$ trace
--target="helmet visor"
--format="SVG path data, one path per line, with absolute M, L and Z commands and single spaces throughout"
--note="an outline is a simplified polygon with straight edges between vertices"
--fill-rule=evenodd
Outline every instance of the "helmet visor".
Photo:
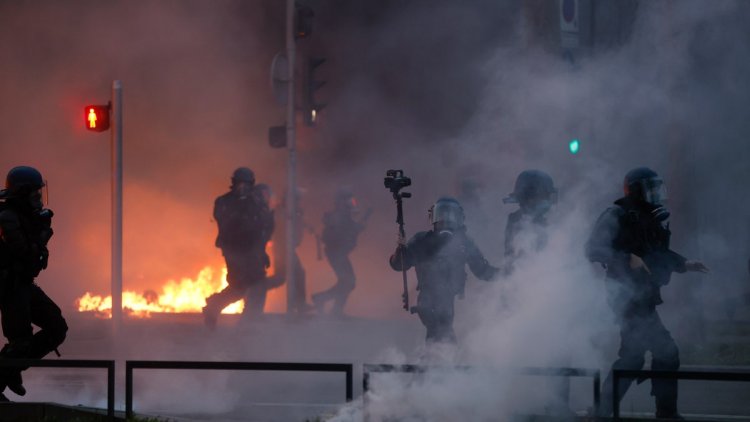
M 646 202 L 655 205 L 662 205 L 668 198 L 665 184 L 661 178 L 650 178 L 642 180 L 643 198 Z
M 433 225 L 438 224 L 446 228 L 456 229 L 462 227 L 464 222 L 464 216 L 462 210 L 458 204 L 450 202 L 439 202 L 434 205 L 431 216 L 431 222 Z

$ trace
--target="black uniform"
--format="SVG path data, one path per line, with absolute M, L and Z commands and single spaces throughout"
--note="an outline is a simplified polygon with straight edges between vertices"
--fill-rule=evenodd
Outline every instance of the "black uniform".
M 505 231 L 505 255 L 508 262 L 507 273 L 512 270 L 511 266 L 514 261 L 525 253 L 542 250 L 547 245 L 547 222 L 546 215 L 557 200 L 557 193 L 552 177 L 544 171 L 531 169 L 522 171 L 516 178 L 513 192 L 503 199 L 503 203 L 514 203 L 519 204 L 519 209 L 509 215 Z
M 508 215 L 505 233 L 505 256 L 512 260 L 519 258 L 528 252 L 527 249 L 531 251 L 541 251 L 546 245 L 548 240 L 547 231 L 548 222 L 545 215 L 529 215 L 519 209 Z
M 644 356 L 647 351 L 652 352 L 652 370 L 677 370 L 680 365 L 678 347 L 659 317 L 656 306 L 662 303 L 660 288 L 669 283 L 672 272 L 686 272 L 686 259 L 670 249 L 670 231 L 664 217 L 659 218 L 660 207 L 626 197 L 616 201 L 615 206 L 606 210 L 599 219 L 586 246 L 587 257 L 593 262 L 598 262 L 606 266 L 608 302 L 615 312 L 620 328 L 621 345 L 618 353 L 619 359 L 612 364 L 612 369 L 641 369 L 644 364 Z M 657 400 L 657 415 L 661 407 L 671 413 L 676 412 L 677 380 L 653 379 L 651 393 Z M 612 379 L 610 373 L 603 386 L 602 414 L 609 415 L 612 411 Z M 650 274 L 643 270 L 634 271 L 629 266 L 630 253 L 640 257 L 649 268 Z M 621 379 L 618 387 L 620 401 L 633 381 L 628 379 Z
M 356 246 L 358 236 L 364 229 L 364 224 L 354 220 L 351 209 L 346 207 L 338 207 L 334 210 L 326 213 L 323 218 L 324 229 L 321 236 L 321 240 L 325 247 L 325 255 L 336 275 L 337 281 L 335 285 L 325 291 L 314 294 L 312 298 L 317 307 L 321 308 L 329 301 L 333 301 L 332 314 L 342 314 L 348 297 L 355 287 L 356 278 L 349 256 Z
M 400 246 L 390 258 L 390 266 L 397 271 L 415 267 L 418 282 L 417 287 L 418 293 L 417 304 L 411 311 L 417 313 L 426 329 L 426 341 L 431 342 L 455 342 L 456 338 L 453 330 L 454 308 L 454 300 L 456 296 L 463 297 L 467 274 L 465 268 L 467 264 L 477 278 L 488 281 L 496 275 L 498 269 L 490 265 L 474 243 L 463 230 L 456 230 L 453 235 L 449 232 L 439 233 L 431 230 L 415 234 L 405 246 Z M 403 262 L 400 260 L 403 253 Z
M 243 196 L 231 191 L 215 199 L 214 215 L 219 231 L 215 246 L 221 248 L 228 270 L 227 279 L 228 285 L 224 290 L 209 297 L 204 311 L 209 319 L 218 315 L 224 307 L 246 296 L 245 312 L 262 313 L 266 297 L 265 270 L 271 263 L 264 250 L 273 230 L 273 216 L 266 203 L 258 194 L 254 193 Z
M 41 359 L 60 345 L 65 339 L 68 327 L 59 307 L 51 300 L 35 282 L 35 278 L 46 268 L 49 254 L 47 244 L 53 233 L 51 226 L 52 211 L 48 210 L 35 210 L 28 205 L 24 199 L 12 198 L 0 204 L 0 255 L 2 259 L 0 266 L 0 309 L 3 333 L 9 342 L 0 353 L 1 358 L 24 358 Z M 0 372 L 3 376 L 0 380 L 0 392 L 9 384 L 13 390 L 13 376 L 20 385 L 18 371 L 5 370 Z M 41 329 L 34 334 L 32 324 L 37 326 Z

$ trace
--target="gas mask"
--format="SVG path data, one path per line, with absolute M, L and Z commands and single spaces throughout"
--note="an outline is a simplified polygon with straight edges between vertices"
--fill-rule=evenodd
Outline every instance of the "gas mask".
M 662 179 L 658 177 L 654 177 L 641 180 L 640 182 L 643 195 L 643 200 L 648 203 L 656 206 L 661 205 L 667 200 L 667 194 L 666 187 Z
M 543 216 L 550 211 L 552 207 L 554 202 L 551 198 L 538 198 L 526 204 L 523 204 L 523 208 L 524 212 L 533 216 L 538 217 Z
M 43 198 L 42 189 L 38 189 L 33 191 L 29 193 L 28 198 L 28 203 L 32 210 L 36 211 L 40 211 L 44 207 L 44 203 Z
M 240 199 L 244 199 L 252 193 L 253 189 L 253 185 L 246 182 L 238 182 L 232 186 L 232 189 L 235 193 Z

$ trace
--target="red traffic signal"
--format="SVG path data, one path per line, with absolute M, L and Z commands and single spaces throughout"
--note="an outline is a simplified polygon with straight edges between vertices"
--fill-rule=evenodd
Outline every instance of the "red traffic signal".
M 89 105 L 84 108 L 84 120 L 86 129 L 93 131 L 100 132 L 108 130 L 110 126 L 110 109 L 109 105 Z
M 314 15 L 313 9 L 306 5 L 295 4 L 296 13 L 295 16 L 295 33 L 294 35 L 296 39 L 308 38 L 311 35 L 312 31 Z

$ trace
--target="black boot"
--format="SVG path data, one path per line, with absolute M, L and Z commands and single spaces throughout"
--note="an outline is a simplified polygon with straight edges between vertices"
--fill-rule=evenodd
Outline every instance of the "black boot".
M 24 396 L 26 393 L 25 387 L 23 386 L 23 382 L 21 374 L 21 371 L 13 371 L 8 374 L 5 380 L 8 389 L 14 393 L 20 396 Z
M 218 316 L 218 313 L 208 305 L 202 308 L 202 312 L 204 319 L 205 324 L 208 328 L 212 330 L 216 328 Z
M 22 396 L 26 394 L 26 390 L 22 384 L 22 379 L 20 371 L 16 370 L 9 369 L 5 369 L 0 372 L 0 393 L 5 390 L 6 387 L 16 394 Z
M 29 367 L 20 368 L 16 367 L 4 367 L 0 369 L 0 394 L 6 387 L 19 396 L 25 395 L 26 391 L 22 383 L 23 383 L 21 372 Z M 0 359 L 6 360 L 16 358 L 22 358 L 28 355 L 23 354 L 30 348 L 31 340 L 24 340 L 6 344 L 0 351 Z

